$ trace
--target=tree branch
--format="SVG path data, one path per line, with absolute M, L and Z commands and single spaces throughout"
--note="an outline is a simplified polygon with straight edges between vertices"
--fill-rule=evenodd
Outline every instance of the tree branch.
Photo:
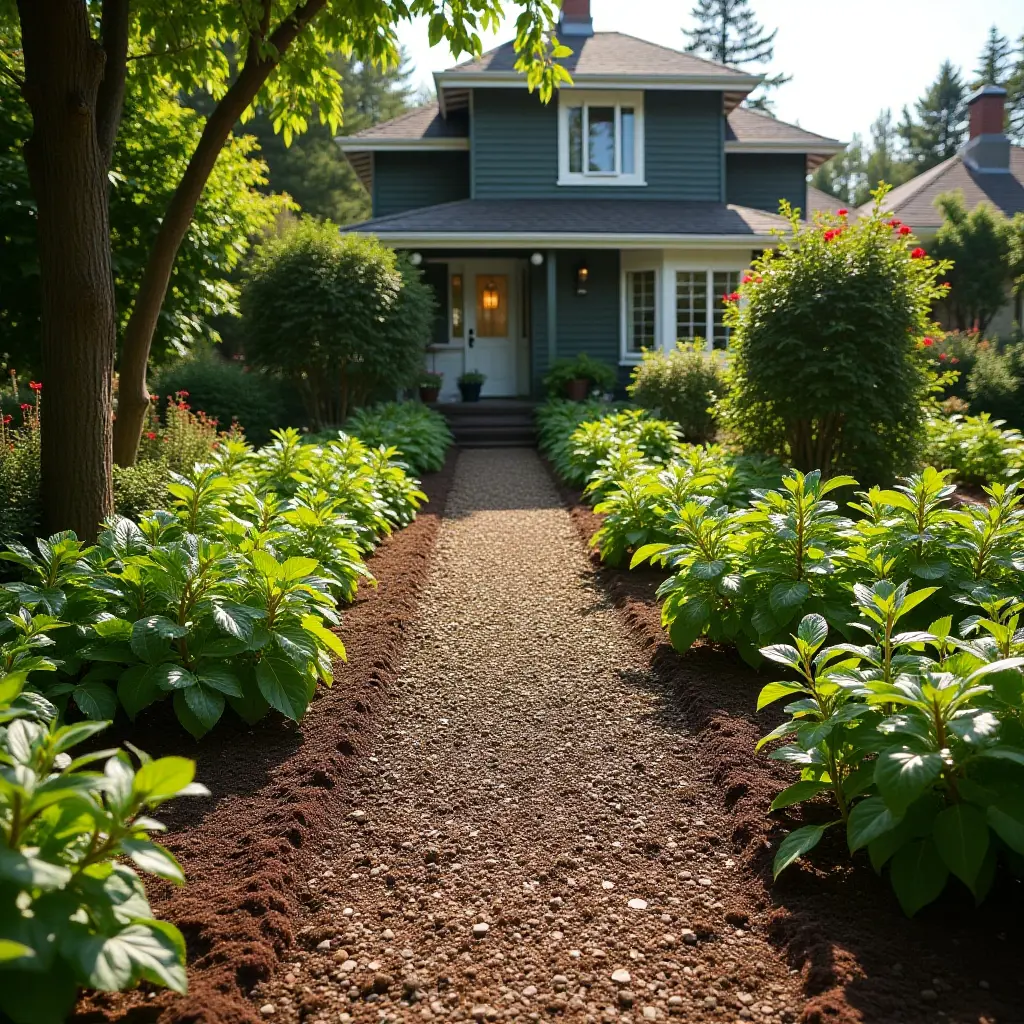
M 101 42 L 105 56 L 104 70 L 97 97 L 97 117 L 96 130 L 100 149 L 107 166 L 111 163 L 114 146 L 122 112 L 126 79 L 130 16 L 129 8 L 130 0 L 103 0 L 101 15 Z

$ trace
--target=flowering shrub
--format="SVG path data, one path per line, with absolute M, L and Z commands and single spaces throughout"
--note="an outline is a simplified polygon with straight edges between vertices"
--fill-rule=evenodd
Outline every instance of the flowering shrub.
M 781 209 L 791 221 L 791 233 L 757 259 L 740 289 L 741 303 L 727 295 L 726 322 L 732 329 L 730 391 L 721 407 L 726 425 L 750 450 L 775 453 L 806 473 L 818 468 L 826 475 L 846 471 L 868 481 L 888 480 L 915 465 L 924 405 L 939 380 L 921 339 L 934 334 L 930 305 L 944 293 L 937 280 L 948 267 L 930 258 L 898 221 L 882 214 L 886 189 L 878 190 L 872 214 L 856 220 L 832 214 L 818 216 L 814 223 L 805 226 L 785 203 Z
M 13 406 L 14 412 L 0 412 L 0 542 L 27 535 L 34 531 L 39 520 L 40 458 L 40 442 L 39 417 L 40 387 L 33 388 L 34 401 L 15 404 L 12 400 L 20 397 L 16 375 L 11 375 L 3 392 L 8 403 L 0 403 L 0 409 Z

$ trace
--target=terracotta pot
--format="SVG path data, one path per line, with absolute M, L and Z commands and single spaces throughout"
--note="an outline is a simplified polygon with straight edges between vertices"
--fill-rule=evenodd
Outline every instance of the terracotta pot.
M 572 401 L 582 401 L 586 400 L 589 394 L 591 386 L 590 381 L 583 379 L 575 379 L 567 382 L 565 390 L 567 398 Z
M 439 387 L 432 387 L 420 386 L 419 391 L 420 400 L 425 403 L 433 403 L 438 400 L 439 392 Z
M 458 385 L 463 402 L 474 402 L 479 401 L 482 387 L 482 383 L 470 383 L 460 382 Z

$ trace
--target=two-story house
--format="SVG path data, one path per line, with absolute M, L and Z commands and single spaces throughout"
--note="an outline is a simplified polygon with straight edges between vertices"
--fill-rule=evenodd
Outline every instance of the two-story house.
M 777 212 L 781 197 L 807 210 L 807 173 L 844 146 L 739 105 L 761 78 L 620 33 L 593 32 L 588 0 L 565 0 L 558 34 L 574 52 L 565 62 L 574 81 L 545 105 L 527 89 L 511 42 L 435 76 L 437 102 L 338 141 L 373 198 L 373 219 L 347 229 L 374 234 L 389 245 L 410 252 L 436 290 L 441 311 L 427 364 L 446 374 L 442 399 L 455 394 L 455 378 L 466 369 L 486 373 L 485 396 L 537 395 L 545 369 L 555 360 L 583 352 L 620 368 L 623 381 L 644 348 L 670 348 L 677 340 L 701 336 L 714 348 L 727 345 L 721 297 L 735 289 L 754 252 L 774 243 L 770 231 L 784 225 Z

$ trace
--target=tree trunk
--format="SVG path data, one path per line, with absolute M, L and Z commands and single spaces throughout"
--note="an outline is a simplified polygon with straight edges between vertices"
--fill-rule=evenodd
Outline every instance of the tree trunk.
M 97 133 L 97 96 L 104 73 L 105 50 L 92 38 L 86 7 L 82 0 L 19 0 L 26 73 L 23 92 L 33 114 L 33 132 L 24 152 L 38 211 L 38 241 L 42 303 L 41 343 L 44 390 L 42 402 L 42 500 L 44 533 L 70 528 L 83 538 L 91 539 L 112 506 L 111 459 L 111 394 L 116 332 L 116 313 L 109 244 L 107 189 L 107 167 Z
M 135 460 L 149 402 L 146 373 L 153 337 L 178 250 L 185 236 L 208 178 L 235 123 L 254 100 L 258 92 L 298 34 L 325 6 L 327 0 L 305 0 L 271 33 L 266 57 L 259 55 L 259 40 L 252 39 L 249 54 L 238 76 L 208 118 L 198 145 L 171 200 L 150 253 L 136 300 L 124 334 L 120 367 L 117 419 L 114 426 L 113 455 L 119 466 L 132 465 Z M 264 23 L 269 22 L 269 9 L 266 5 Z

